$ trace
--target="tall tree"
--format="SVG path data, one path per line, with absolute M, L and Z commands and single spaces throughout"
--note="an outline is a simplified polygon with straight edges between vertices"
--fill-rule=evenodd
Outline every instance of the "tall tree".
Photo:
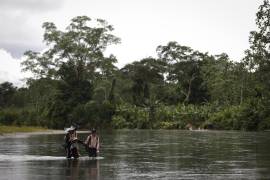
M 159 58 L 167 64 L 167 71 L 168 75 L 166 80 L 176 85 L 178 93 L 182 96 L 182 103 L 199 103 L 204 102 L 207 98 L 206 90 L 203 83 L 200 71 L 201 62 L 205 56 L 205 54 L 195 51 L 189 47 L 180 45 L 176 42 L 170 42 L 164 46 L 158 46 L 157 51 Z
M 31 71 L 37 77 L 48 77 L 59 78 L 59 74 L 57 72 L 63 64 L 72 61 L 76 73 L 75 76 L 76 79 L 91 78 L 97 73 L 97 74 L 106 72 L 109 66 L 110 66 L 117 61 L 114 56 L 105 57 L 103 53 L 109 44 L 116 44 L 120 42 L 120 39 L 111 34 L 114 28 L 104 20 L 98 19 L 92 23 L 96 26 L 90 26 L 91 19 L 86 16 L 79 16 L 72 19 L 71 22 L 65 31 L 58 30 L 54 23 L 50 22 L 45 22 L 42 27 L 45 29 L 44 40 L 49 49 L 42 53 L 30 51 L 25 52 L 26 60 L 22 64 L 24 71 Z
M 164 63 L 159 60 L 149 57 L 151 58 L 147 58 L 140 60 L 142 61 L 137 61 L 127 65 L 123 68 L 121 70 L 122 73 L 131 79 L 133 83 L 131 89 L 134 104 L 140 106 L 147 106 L 149 102 L 150 99 L 156 99 L 157 97 L 158 92 L 155 88 L 159 86 L 164 84 Z
M 12 83 L 8 82 L 4 82 L 0 84 L 0 107 L 6 107 L 11 105 L 12 104 L 12 100 L 13 96 L 15 93 L 17 89 L 18 88 L 14 87 Z
M 47 104 L 48 114 L 52 119 L 57 119 L 62 122 L 55 126 L 61 126 L 66 123 L 70 123 L 72 120 L 70 119 L 73 109 L 89 101 L 93 95 L 94 86 L 96 81 L 101 78 L 112 78 L 113 74 L 117 69 L 114 65 L 117 61 L 114 55 L 105 56 L 104 52 L 109 45 L 121 42 L 119 38 L 111 34 L 114 28 L 104 20 L 101 19 L 93 20 L 86 16 L 77 16 L 71 20 L 71 23 L 66 27 L 65 31 L 58 30 L 54 23 L 50 22 L 45 22 L 42 27 L 44 28 L 44 41 L 48 47 L 45 52 L 41 53 L 30 51 L 25 52 L 26 60 L 22 62 L 23 70 L 26 71 L 31 71 L 37 79 L 48 79 L 59 80 L 55 85 L 57 89 L 50 100 L 52 100 Z
M 250 48 L 246 52 L 246 56 L 244 60 L 251 74 L 249 78 L 250 81 L 254 80 L 259 83 L 252 84 L 254 88 L 257 91 L 253 93 L 257 96 L 259 93 L 262 98 L 266 97 L 270 97 L 270 83 L 269 79 L 270 73 L 270 4 L 269 0 L 264 0 L 263 4 L 259 8 L 259 10 L 256 15 L 256 20 L 257 30 L 250 33 Z
M 202 64 L 203 64 L 201 68 L 203 78 L 205 85 L 206 83 L 208 93 L 210 97 L 209 98 L 209 103 L 216 103 L 219 105 L 240 105 L 243 100 L 244 87 L 245 83 L 245 79 L 247 72 L 244 67 L 244 64 L 240 62 L 241 63 L 234 62 L 230 59 L 228 55 L 224 53 L 213 56 L 208 56 L 208 58 L 205 58 Z

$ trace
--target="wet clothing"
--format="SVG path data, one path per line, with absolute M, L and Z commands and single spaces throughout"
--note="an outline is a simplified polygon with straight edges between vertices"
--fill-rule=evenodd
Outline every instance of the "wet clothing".
M 71 144 L 72 141 L 77 139 L 77 135 L 76 131 L 72 131 L 74 132 L 69 132 L 65 135 L 64 139 L 65 143 L 64 148 L 65 146 L 66 154 L 67 158 L 70 158 L 71 156 L 71 146 L 72 142 Z
M 97 149 L 95 148 L 88 148 L 88 156 L 91 157 L 96 157 L 97 155 Z
M 67 133 L 64 138 L 64 143 L 65 141 L 64 146 L 66 153 L 67 158 L 70 158 L 71 155 L 70 150 L 70 144 L 71 146 L 70 139 L 70 133 Z
M 72 142 L 72 141 L 77 139 L 77 135 L 76 131 L 72 132 L 69 132 L 65 135 L 64 139 L 66 144 L 67 142 L 67 144 L 71 142 Z
M 99 149 L 99 137 L 96 135 L 91 134 L 91 135 L 88 136 L 85 142 L 88 153 L 89 156 L 91 157 L 95 157 L 97 156 L 97 152 Z

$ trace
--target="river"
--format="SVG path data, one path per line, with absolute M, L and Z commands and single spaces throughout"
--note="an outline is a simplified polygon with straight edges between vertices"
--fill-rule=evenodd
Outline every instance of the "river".
M 0 179 L 28 180 L 69 179 L 115 179 L 119 180 L 134 179 L 173 179 L 253 179 L 270 179 L 270 132 L 248 132 L 226 131 L 189 131 L 167 130 L 119 130 L 115 131 L 100 131 L 101 147 L 100 157 L 95 160 L 87 157 L 83 147 L 80 148 L 81 156 L 79 160 L 68 160 L 64 157 L 65 153 L 61 145 L 63 142 L 63 134 L 38 135 L 24 136 L 9 136 L 4 138 L 0 137 Z M 79 134 L 79 139 L 85 139 L 87 134 Z

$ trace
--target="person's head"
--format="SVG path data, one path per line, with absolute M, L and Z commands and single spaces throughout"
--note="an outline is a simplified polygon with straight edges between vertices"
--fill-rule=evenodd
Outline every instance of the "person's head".
M 71 130 L 76 131 L 77 129 L 77 127 L 72 125 L 71 124 L 71 128 L 70 126 Z
M 73 126 L 71 126 L 68 131 L 70 133 L 74 133 L 76 130 L 77 129 Z
M 73 126 L 69 127 L 71 128 L 65 128 L 65 132 L 68 133 L 72 133 L 77 129 Z
M 71 130 L 68 132 L 73 133 L 75 132 L 75 130 Z
M 90 133 L 95 135 L 96 133 L 96 129 L 94 128 L 90 131 L 92 132 Z

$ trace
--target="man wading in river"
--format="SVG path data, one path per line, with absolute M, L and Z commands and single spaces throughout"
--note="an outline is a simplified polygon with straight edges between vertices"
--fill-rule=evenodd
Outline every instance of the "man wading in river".
M 99 138 L 97 134 L 96 135 L 96 131 L 97 130 L 93 129 L 90 134 L 87 138 L 85 142 L 86 147 L 89 155 L 89 157 L 96 157 L 97 155 L 98 152 L 99 154 L 99 149 L 100 145 L 99 142 Z

